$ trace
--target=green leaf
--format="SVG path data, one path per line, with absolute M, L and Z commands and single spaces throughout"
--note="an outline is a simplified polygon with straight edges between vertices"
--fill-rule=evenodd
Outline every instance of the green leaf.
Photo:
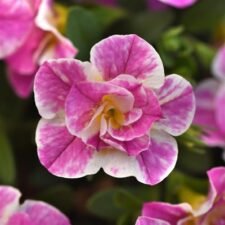
M 190 189 L 190 191 L 199 193 L 200 194 L 206 194 L 208 190 L 208 180 L 206 179 L 201 179 L 189 176 L 188 175 L 177 170 L 174 170 L 168 178 L 167 180 L 166 187 L 166 201 L 175 202 L 179 202 L 181 195 L 183 194 L 183 190 Z
M 0 179 L 1 183 L 8 184 L 12 184 L 15 182 L 16 174 L 14 159 L 10 143 L 5 134 L 1 131 L 0 132 Z
M 195 46 L 196 53 L 198 57 L 198 58 L 203 66 L 207 69 L 210 69 L 212 64 L 212 61 L 215 55 L 216 51 L 215 49 L 208 45 L 203 43 L 204 42 L 196 41 Z
M 120 189 L 112 189 L 100 192 L 99 192 L 89 199 L 88 204 L 87 206 L 89 211 L 95 215 L 96 215 L 102 218 L 114 221 L 118 219 L 123 213 L 123 209 L 119 208 L 117 204 L 115 202 L 115 196 L 119 191 L 120 193 Z
M 98 216 L 102 218 L 114 221 L 116 220 L 117 221 L 122 220 L 123 216 L 129 214 L 129 218 L 131 218 L 136 217 L 139 212 L 141 208 L 142 203 L 141 199 L 136 196 L 131 192 L 121 188 L 114 188 L 112 189 L 100 192 L 91 197 L 88 202 L 88 207 L 89 211 Z
M 215 27 L 216 24 L 223 18 L 225 10 L 224 5 L 225 7 L 225 0 L 200 0 L 199 2 L 192 7 L 182 12 L 181 21 L 189 31 L 197 33 L 202 32 L 206 32 L 212 31 Z
M 126 14 L 123 10 L 119 8 L 107 7 L 101 6 L 96 7 L 92 8 L 92 12 L 94 13 L 102 28 L 103 29 L 107 29 L 108 27 L 119 19 L 123 18 Z
M 94 13 L 87 9 L 80 7 L 77 7 L 79 6 L 71 8 L 71 9 L 68 16 L 68 20 L 66 29 L 66 33 L 69 38 L 78 49 L 79 51 L 77 58 L 81 59 L 82 60 L 88 60 L 89 56 L 89 53 L 92 46 L 101 39 L 102 29 L 101 24 L 100 24 L 98 19 Z
M 73 207 L 73 189 L 69 186 L 65 184 L 58 184 L 58 185 L 51 187 L 44 191 L 40 193 L 39 192 L 38 199 L 39 199 L 49 203 L 59 208 L 65 212 L 69 212 Z
M 156 41 L 162 34 L 165 29 L 173 22 L 174 16 L 172 12 L 173 11 L 166 10 L 168 11 L 158 12 L 151 12 L 141 13 L 137 15 L 132 19 L 130 23 L 131 29 L 134 33 L 136 33 L 141 36 L 148 41 L 153 42 L 151 41 Z

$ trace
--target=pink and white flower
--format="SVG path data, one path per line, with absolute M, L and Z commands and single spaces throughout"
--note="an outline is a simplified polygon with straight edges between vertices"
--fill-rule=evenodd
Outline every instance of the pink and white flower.
M 177 158 L 177 142 L 171 135 L 178 136 L 187 130 L 192 121 L 195 108 L 195 101 L 191 85 L 188 81 L 177 75 L 164 76 L 164 71 L 161 59 L 152 46 L 136 35 L 114 35 L 99 42 L 92 48 L 90 62 L 83 62 L 73 59 L 50 60 L 43 64 L 37 73 L 34 85 L 35 102 L 42 118 L 37 128 L 36 139 L 40 161 L 53 175 L 69 178 L 76 178 L 95 173 L 101 168 L 108 174 L 115 177 L 135 176 L 141 182 L 153 185 L 163 180 L 174 168 Z
M 196 113 L 194 123 L 202 127 L 205 134 L 203 136 L 203 141 L 210 146 L 216 146 L 225 147 L 225 46 L 223 46 L 218 52 L 214 60 L 213 65 L 213 73 L 216 78 L 208 79 L 204 81 L 198 85 L 195 91 L 196 97 Z
M 161 10 L 166 8 L 166 4 L 167 5 L 177 8 L 184 8 L 189 7 L 197 2 L 197 0 L 147 0 L 148 6 L 152 9 L 157 10 Z M 117 1 L 115 0 L 91 0 L 94 2 L 98 2 L 96 3 L 103 4 L 113 6 L 117 4 Z
M 59 7 L 54 4 L 52 0 L 29 0 L 31 1 L 23 0 L 16 1 L 10 0 L 2 0 L 0 3 L 0 12 L 1 10 L 0 19 L 0 59 L 5 59 L 8 67 L 8 71 L 9 79 L 16 93 L 21 97 L 27 97 L 31 93 L 33 86 L 33 82 L 34 76 L 40 64 L 47 59 L 54 58 L 74 57 L 77 51 L 70 41 L 61 34 L 57 29 L 62 29 L 63 21 L 66 17 L 60 14 L 65 12 Z
M 205 201 L 200 205 L 198 209 L 194 210 L 188 203 L 176 204 L 172 204 L 160 202 L 155 202 L 145 203 L 142 209 L 142 215 L 137 219 L 136 225 L 212 225 L 220 225 L 225 224 L 225 171 L 225 167 L 217 167 L 208 171 L 208 175 L 210 186 L 210 190 L 208 196 Z
M 26 200 L 22 205 L 19 204 L 19 200 L 22 194 L 16 189 L 12 187 L 8 186 L 0 186 L 0 224 L 3 225 L 60 225 L 71 225 L 67 217 L 58 210 L 52 206 L 46 203 L 39 201 L 30 200 Z
M 165 4 L 178 8 L 185 8 L 190 6 L 196 3 L 198 1 L 196 0 L 157 0 Z M 148 0 L 151 1 L 153 0 Z

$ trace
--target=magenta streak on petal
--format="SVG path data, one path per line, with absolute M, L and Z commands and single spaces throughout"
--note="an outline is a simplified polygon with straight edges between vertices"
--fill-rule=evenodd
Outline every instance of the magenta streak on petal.
M 169 225 L 177 225 L 179 221 L 180 220 L 188 216 L 191 212 L 192 211 L 191 206 L 185 203 L 186 204 L 172 204 L 160 202 L 150 202 L 144 204 L 142 210 L 142 216 L 148 217 L 150 218 L 159 219 L 163 221 L 168 222 Z
M 177 75 L 171 75 L 166 77 L 166 81 L 162 87 L 156 91 L 156 95 L 158 96 L 162 111 L 162 119 L 157 122 L 156 126 L 175 136 L 179 135 L 186 131 L 190 126 L 194 116 L 195 110 L 195 99 L 192 87 L 188 81 L 181 77 Z
M 37 133 L 38 153 L 41 163 L 52 173 L 58 176 L 69 177 L 77 177 L 81 176 L 85 169 L 88 162 L 92 157 L 93 153 L 93 149 L 85 145 L 81 140 L 76 137 L 72 136 L 68 131 L 64 124 L 61 124 L 58 122 L 41 120 L 37 129 Z
M 71 90 L 66 100 L 65 106 L 66 108 L 66 120 L 67 126 L 71 133 L 78 136 L 83 139 L 82 136 L 82 131 L 89 122 L 93 116 L 99 105 L 104 104 L 104 97 L 111 96 L 110 99 L 115 99 L 116 106 L 119 110 L 123 110 L 127 112 L 132 109 L 134 100 L 131 93 L 125 89 L 108 83 L 86 82 L 81 82 L 77 85 L 74 85 Z
M 110 146 L 113 147 L 118 150 L 125 152 L 130 156 L 134 156 L 138 155 L 142 152 L 148 149 L 150 144 L 150 139 L 148 135 L 144 135 L 138 138 L 135 138 L 129 141 L 120 141 L 112 138 L 110 135 L 107 134 L 103 136 L 102 135 L 101 139 Z
M 159 73 L 160 75 L 164 76 L 164 74 L 161 59 L 153 48 L 147 42 L 135 35 L 115 35 L 100 42 L 93 47 L 91 51 L 91 61 L 104 76 L 105 80 L 110 80 L 121 74 L 128 74 L 135 77 L 143 80 L 155 73 Z
M 29 217 L 29 215 L 24 212 L 17 212 L 13 214 L 9 219 L 9 220 L 6 225 L 36 225 L 35 221 L 32 221 Z M 42 225 L 44 225 L 43 223 Z
M 21 208 L 21 211 L 26 213 L 29 217 L 29 218 L 32 223 L 29 225 L 33 225 L 33 220 L 34 221 L 34 225 L 71 225 L 69 221 L 65 215 L 63 214 L 57 209 L 50 205 L 43 202 L 37 201 L 27 200 L 29 201 L 25 201 Z
M 137 157 L 138 162 L 146 180 L 146 183 L 153 185 L 158 183 L 168 176 L 175 166 L 177 159 L 177 150 L 178 152 L 176 140 L 173 137 L 166 133 L 162 131 L 159 131 L 153 130 L 150 135 L 151 139 L 151 143 L 150 144 L 149 149 L 143 152 L 138 156 Z
M 74 81 L 78 82 L 86 79 L 84 72 L 84 68 L 83 63 L 77 60 L 71 59 L 60 59 L 56 60 L 50 60 L 44 63 L 38 71 L 35 78 L 34 85 L 35 102 L 40 114 L 43 118 L 50 119 L 54 117 L 58 113 L 64 110 L 65 99 L 69 92 L 72 85 Z
M 115 129 L 111 126 L 109 126 L 108 133 L 114 138 L 121 141 L 129 141 L 135 138 L 145 135 L 146 133 L 150 131 L 152 124 L 156 121 L 160 119 L 161 115 L 161 110 L 157 99 L 154 93 L 150 90 L 146 89 L 146 104 L 145 106 L 141 108 L 143 113 L 139 120 L 136 121 L 128 126 L 122 126 L 119 128 Z

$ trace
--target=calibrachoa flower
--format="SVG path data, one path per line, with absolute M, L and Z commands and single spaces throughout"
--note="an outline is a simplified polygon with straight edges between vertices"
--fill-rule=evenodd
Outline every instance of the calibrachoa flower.
M 171 135 L 177 136 L 186 131 L 192 122 L 195 105 L 191 84 L 178 75 L 170 75 L 165 78 L 163 66 L 159 56 L 152 46 L 136 35 L 114 35 L 96 44 L 91 51 L 90 63 L 71 59 L 51 60 L 42 65 L 37 74 L 34 85 L 35 101 L 40 114 L 43 118 L 38 125 L 36 139 L 40 161 L 51 173 L 61 177 L 74 178 L 96 173 L 101 167 L 110 175 L 117 177 L 135 176 L 141 182 L 153 185 L 164 179 L 174 167 L 177 159 L 177 142 Z
M 194 120 L 195 124 L 200 125 L 203 129 L 205 133 L 203 137 L 203 141 L 207 144 L 211 146 L 218 146 L 225 147 L 225 45 L 218 52 L 214 60 L 213 65 L 213 73 L 217 79 L 210 79 L 206 80 L 199 84 L 195 90 L 197 102 L 197 106 L 195 118 Z
M 168 203 L 159 202 L 155 202 L 145 203 L 142 209 L 142 216 L 139 217 L 135 225 L 221 225 L 225 224 L 225 167 L 218 167 L 208 171 L 208 175 L 210 186 L 210 190 L 208 196 L 202 204 L 197 209 L 193 209 L 190 205 L 186 203 L 173 205 Z
M 166 5 L 172 6 L 178 8 L 183 8 L 188 7 L 192 5 L 198 1 L 196 0 L 147 0 L 147 2 L 149 6 L 151 9 L 160 10 L 165 8 L 165 4 Z M 115 0 L 92 0 L 93 2 L 95 1 L 100 4 L 112 5 L 116 5 L 117 3 L 117 1 Z
M 63 31 L 66 18 L 66 10 L 60 6 L 56 5 L 50 0 L 29 0 L 31 1 L 23 0 L 18 1 L 10 0 L 0 0 L 0 12 L 1 10 L 0 19 L 0 59 L 5 59 L 8 66 L 9 79 L 16 93 L 22 97 L 26 97 L 31 93 L 32 89 L 34 76 L 40 64 L 47 59 L 54 58 L 72 57 L 76 54 L 76 50 L 70 41 L 61 35 L 58 30 Z
M 192 5 L 198 1 L 196 0 L 157 0 L 168 5 L 178 8 L 184 8 Z M 151 1 L 153 0 L 148 0 Z
M 21 205 L 19 204 L 19 200 L 22 194 L 16 189 L 12 187 L 8 186 L 0 186 L 0 224 L 3 225 L 70 225 L 70 223 L 66 216 L 58 210 L 52 206 L 41 201 L 27 200 Z

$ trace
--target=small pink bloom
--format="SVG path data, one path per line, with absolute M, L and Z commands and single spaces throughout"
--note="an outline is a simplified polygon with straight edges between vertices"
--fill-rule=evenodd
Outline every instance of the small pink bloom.
M 225 201 L 224 197 L 225 193 L 225 167 L 217 167 L 208 171 L 208 175 L 210 186 L 210 188 L 208 196 L 203 204 L 199 206 L 199 208 L 195 210 L 187 203 L 177 204 L 172 204 L 160 202 L 153 202 L 145 203 L 142 209 L 142 214 L 137 220 L 136 225 L 190 225 L 207 225 L 205 224 L 221 225 L 225 223 Z
M 213 73 L 217 79 L 209 79 L 199 84 L 195 90 L 197 107 L 195 116 L 194 123 L 202 127 L 205 133 L 203 137 L 203 141 L 207 144 L 211 146 L 218 146 L 225 147 L 225 62 L 225 45 L 218 52 L 214 60 L 213 65 Z
M 15 2 L 10 0 L 4 0 L 0 2 L 0 11 L 1 9 L 0 22 L 1 27 L 0 34 L 0 58 L 5 59 L 8 66 L 9 79 L 16 93 L 21 97 L 27 97 L 32 91 L 34 75 L 36 72 L 40 64 L 47 59 L 56 58 L 73 57 L 77 51 L 69 40 L 62 36 L 57 29 L 62 25 L 59 13 L 54 9 L 52 0 L 30 0 L 32 1 L 23 0 Z
M 157 0 L 165 4 L 178 8 L 183 8 L 188 7 L 192 5 L 198 1 L 196 0 Z M 152 0 L 148 0 L 150 1 Z
M 165 78 L 163 66 L 159 56 L 152 46 L 136 35 L 114 35 L 96 44 L 91 51 L 91 63 L 70 59 L 51 60 L 42 65 L 35 78 L 34 89 L 36 105 L 42 118 L 37 129 L 36 139 L 40 161 L 50 172 L 58 176 L 70 178 L 75 178 L 95 173 L 101 168 L 110 175 L 117 177 L 135 176 L 141 182 L 153 185 L 164 179 L 174 168 L 177 158 L 177 142 L 171 135 L 177 136 L 187 130 L 191 123 L 194 115 L 195 103 L 191 85 L 184 79 L 177 75 L 170 75 Z
M 19 200 L 21 196 L 20 192 L 16 189 L 12 187 L 8 186 L 0 186 L 0 224 L 3 225 L 53 225 L 51 224 L 58 225 L 70 225 L 69 220 L 58 210 L 50 205 L 43 202 L 30 200 L 26 200 L 22 205 L 19 204 Z

